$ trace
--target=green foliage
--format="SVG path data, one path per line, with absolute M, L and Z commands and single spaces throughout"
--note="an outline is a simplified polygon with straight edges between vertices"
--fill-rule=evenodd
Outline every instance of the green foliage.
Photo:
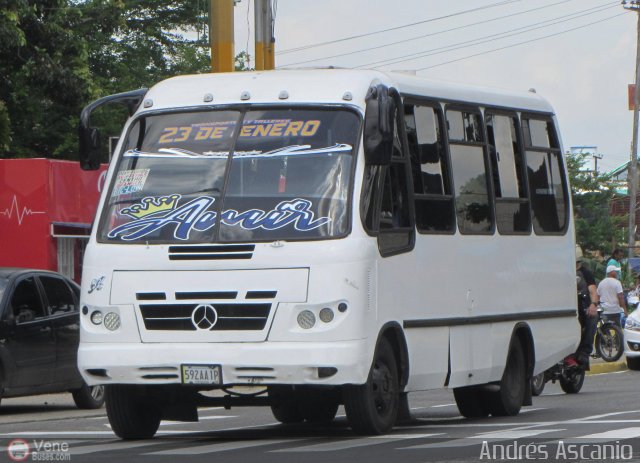
M 6 107 L 2 101 L 0 101 L 0 150 L 7 150 L 11 139 L 10 121 L 8 113 Z
M 606 255 L 611 253 L 616 244 L 624 242 L 624 232 L 623 228 L 627 221 L 627 217 L 615 217 L 610 214 L 610 203 L 615 193 L 614 184 L 609 176 L 600 174 L 596 175 L 592 172 L 583 169 L 590 154 L 575 154 L 567 153 L 566 159 L 571 189 L 574 210 L 576 234 L 576 241 L 583 249 L 593 251 L 600 250 Z
M 0 100 L 4 101 L 10 119 L 12 138 L 10 146 L 0 146 L 0 154 L 24 157 L 48 155 L 52 157 L 64 157 L 70 155 L 76 142 L 76 126 L 79 109 L 89 96 L 90 74 L 87 62 L 86 41 L 75 33 L 82 17 L 76 8 L 71 8 L 66 0 L 18 0 L 0 8 L 0 80 L 5 84 L 0 87 Z
M 45 156 L 72 159 L 77 159 L 77 122 L 82 107 L 94 99 L 111 94 L 154 85 L 158 81 L 177 75 L 210 72 L 210 48 L 206 32 L 208 2 L 185 0 L 14 0 L 0 2 L 0 83 L 0 100 L 5 102 L 7 114 L 0 111 L 0 129 L 9 122 L 11 139 L 0 131 L 0 157 L 14 156 L 19 157 Z M 110 136 L 118 136 L 127 114 L 126 109 L 111 107 L 98 111 L 92 124 L 100 127 L 105 139 Z M 246 70 L 247 53 L 238 55 L 236 62 L 238 70 Z

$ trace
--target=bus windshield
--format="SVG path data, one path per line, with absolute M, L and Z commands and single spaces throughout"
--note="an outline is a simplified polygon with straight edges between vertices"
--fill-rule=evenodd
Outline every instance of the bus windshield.
M 99 226 L 98 239 L 103 242 L 134 243 L 177 243 L 244 242 L 333 238 L 343 236 L 349 231 L 349 195 L 355 145 L 358 139 L 360 120 L 356 113 L 345 109 L 291 108 L 287 109 L 217 110 L 149 115 L 137 119 L 128 133 L 120 160 L 111 182 L 109 194 Z

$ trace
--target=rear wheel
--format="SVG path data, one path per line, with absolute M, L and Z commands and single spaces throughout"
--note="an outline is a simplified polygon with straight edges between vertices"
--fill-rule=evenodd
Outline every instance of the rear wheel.
M 581 389 L 584 381 L 585 376 L 585 372 L 582 368 L 576 369 L 575 368 L 570 371 L 563 373 L 560 378 L 560 385 L 562 389 L 565 393 L 572 394 L 578 393 Z
M 626 357 L 626 361 L 627 365 L 630 370 L 640 370 L 640 357 Z
M 106 389 L 106 407 L 108 419 L 112 429 L 117 436 L 123 439 L 148 439 L 154 436 L 159 426 L 162 415 L 161 404 L 149 397 L 144 387 L 128 385 L 108 385 Z
M 612 323 L 607 323 L 598 330 L 596 338 L 596 352 L 605 362 L 613 362 L 618 360 L 622 356 L 624 348 L 623 341 L 623 334 L 621 328 Z
M 458 408 L 461 415 L 467 418 L 479 418 L 489 416 L 489 411 L 483 391 L 480 386 L 471 386 L 467 387 L 455 388 L 453 391 L 455 400 Z
M 522 345 L 518 339 L 513 340 L 507 359 L 507 363 L 501 380 L 499 384 L 499 389 L 495 391 L 486 391 L 490 413 L 494 416 L 513 416 L 518 414 L 522 406 L 526 391 L 526 361 Z
M 532 377 L 531 383 L 532 395 L 535 396 L 540 396 L 543 391 L 546 383 L 545 378 L 545 373 L 544 372 Z
M 343 391 L 344 403 L 347 417 L 352 428 L 356 433 L 366 435 L 374 435 L 386 433 L 393 427 L 397 417 L 400 397 L 398 369 L 395 354 L 389 342 L 384 339 L 377 346 L 373 363 L 366 383 L 362 385 L 346 385 Z

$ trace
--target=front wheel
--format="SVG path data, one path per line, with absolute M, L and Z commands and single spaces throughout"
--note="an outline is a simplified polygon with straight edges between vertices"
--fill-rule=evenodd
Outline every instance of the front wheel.
M 623 334 L 621 328 L 612 323 L 606 323 L 597 331 L 596 340 L 596 352 L 605 362 L 613 362 L 618 360 L 622 356 L 624 348 L 623 341 Z
M 357 434 L 366 435 L 379 435 L 387 432 L 393 427 L 398 413 L 400 397 L 399 380 L 396 357 L 390 343 L 383 339 L 377 347 L 373 363 L 366 383 L 362 385 L 351 385 L 345 386 L 343 392 L 344 404 L 348 420 L 352 428 Z
M 629 370 L 633 370 L 635 371 L 640 370 L 640 357 L 631 357 L 627 356 L 626 358 L 626 362 Z
M 539 374 L 532 377 L 531 384 L 532 395 L 537 396 L 541 395 L 545 387 L 546 382 L 545 371 Z
M 84 382 L 81 388 L 71 391 L 74 402 L 79 409 L 97 409 L 102 407 L 105 401 L 105 389 L 103 385 L 93 386 L 89 386 Z
M 568 372 L 565 371 L 560 378 L 560 385 L 562 389 L 565 393 L 571 394 L 575 394 L 579 392 L 583 385 L 585 377 L 585 370 L 581 369 L 574 369 Z
M 148 439 L 153 437 L 157 431 L 161 422 L 162 410 L 159 403 L 148 396 L 144 387 L 129 385 L 108 385 L 106 389 L 106 408 L 108 419 L 112 429 L 117 436 L 123 439 Z

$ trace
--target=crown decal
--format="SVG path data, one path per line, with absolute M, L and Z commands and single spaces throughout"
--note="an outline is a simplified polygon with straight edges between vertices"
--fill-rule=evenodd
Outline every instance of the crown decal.
M 175 194 L 172 195 L 156 197 L 145 197 L 138 204 L 134 204 L 127 208 L 121 209 L 121 214 L 126 215 L 136 219 L 139 219 L 162 212 L 166 212 L 174 210 L 181 195 Z

